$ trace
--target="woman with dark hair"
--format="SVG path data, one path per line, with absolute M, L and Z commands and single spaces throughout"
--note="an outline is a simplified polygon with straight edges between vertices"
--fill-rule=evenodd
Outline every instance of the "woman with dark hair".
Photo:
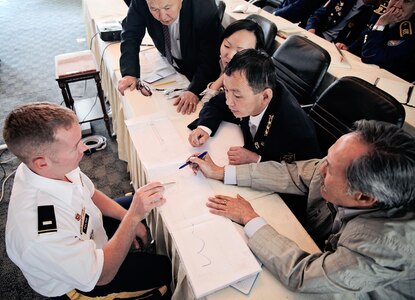
M 258 49 L 262 49 L 264 45 L 264 35 L 260 26 L 254 21 L 246 19 L 241 19 L 230 24 L 224 31 L 222 35 L 222 40 L 220 48 L 220 64 L 221 70 L 223 70 L 236 53 L 242 50 L 250 48 Z M 202 97 L 201 101 L 205 103 L 218 94 L 223 86 L 223 72 L 217 80 L 208 84 L 207 88 L 201 93 Z

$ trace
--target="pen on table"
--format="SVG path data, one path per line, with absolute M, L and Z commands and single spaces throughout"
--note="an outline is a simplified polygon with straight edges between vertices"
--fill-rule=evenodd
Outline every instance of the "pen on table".
M 171 181 L 171 182 L 162 183 L 163 188 L 164 187 L 168 186 L 172 184 L 173 184 L 177 183 L 175 181 Z
M 342 51 L 341 52 L 341 48 L 340 50 L 336 45 L 335 42 L 332 42 L 334 46 L 340 55 L 341 56 L 340 58 L 340 62 L 342 62 L 344 58 L 344 55 Z
M 281 39 L 285 39 L 288 37 L 282 33 L 278 31 L 276 35 L 279 37 L 283 38 Z
M 165 95 L 169 96 L 171 94 L 175 92 L 182 91 L 185 89 L 181 88 L 169 89 L 159 88 L 155 88 L 155 91 L 163 91 Z
M 406 104 L 408 104 L 410 102 L 414 87 L 414 85 L 411 85 L 408 89 L 407 99 Z
M 205 151 L 203 152 L 197 156 L 198 158 L 203 159 L 203 158 L 207 153 L 207 151 Z M 185 167 L 191 163 L 190 160 L 188 161 L 179 167 L 179 169 L 181 169 Z
M 174 83 L 177 81 L 175 80 L 171 80 L 173 81 L 168 81 L 156 84 L 152 84 L 155 86 L 156 86 L 156 87 L 165 85 L 169 84 Z

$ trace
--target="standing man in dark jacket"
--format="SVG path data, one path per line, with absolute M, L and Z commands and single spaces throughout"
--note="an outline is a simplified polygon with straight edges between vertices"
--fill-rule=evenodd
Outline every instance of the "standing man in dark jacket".
M 127 88 L 134 89 L 140 76 L 140 65 L 138 57 L 140 45 L 147 30 L 156 47 L 178 71 L 185 75 L 190 81 L 188 88 L 176 99 L 177 111 L 184 114 L 194 112 L 199 101 L 198 95 L 204 90 L 208 83 L 216 79 L 220 72 L 219 63 L 219 42 L 222 28 L 220 22 L 217 7 L 214 0 L 132 0 L 127 16 L 123 21 L 123 29 L 122 33 L 120 67 L 123 78 L 119 81 L 118 88 L 122 95 Z

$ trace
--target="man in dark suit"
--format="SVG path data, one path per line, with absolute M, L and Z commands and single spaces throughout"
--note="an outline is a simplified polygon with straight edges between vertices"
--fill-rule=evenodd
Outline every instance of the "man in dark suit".
M 305 27 L 308 19 L 313 12 L 326 2 L 326 0 L 284 0 L 282 4 L 273 11 L 273 15 L 279 16 L 288 20 L 294 23 L 298 23 L 299 21 L 301 27 Z
M 132 0 L 127 16 L 123 21 L 123 29 L 122 33 L 120 67 L 123 78 L 119 82 L 118 88 L 122 95 L 127 88 L 134 89 L 140 76 L 140 66 L 138 55 L 146 29 L 151 37 L 157 49 L 183 74 L 191 81 L 188 87 L 176 100 L 177 111 L 184 114 L 194 112 L 199 101 L 198 95 L 205 89 L 208 83 L 216 79 L 220 73 L 219 60 L 219 50 L 221 27 L 217 7 L 214 0 Z M 169 35 L 170 41 L 164 38 Z
M 340 42 L 347 44 L 355 40 L 359 35 L 361 31 L 365 28 L 374 8 L 379 5 L 379 0 L 330 0 L 314 12 L 308 20 L 305 29 L 320 36 L 329 41 Z
M 297 160 L 320 156 L 319 147 L 313 125 L 291 93 L 278 81 L 272 60 L 266 53 L 252 49 L 247 49 L 236 54 L 227 66 L 224 73 L 224 88 L 225 92 L 213 98 L 205 105 L 196 121 L 189 125 L 189 129 L 194 129 L 189 136 L 189 141 L 192 146 L 198 147 L 205 143 L 209 136 L 214 135 L 222 120 L 240 124 L 244 138 L 245 147 L 231 147 L 228 152 L 229 162 L 234 165 L 270 160 L 291 162 Z

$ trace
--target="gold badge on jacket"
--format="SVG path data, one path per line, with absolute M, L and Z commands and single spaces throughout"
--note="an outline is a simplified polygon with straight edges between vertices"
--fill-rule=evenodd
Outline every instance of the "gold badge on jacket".
M 404 21 L 400 23 L 400 37 L 404 37 L 406 35 L 412 35 L 412 29 L 411 22 L 409 21 Z
M 341 1 L 337 3 L 334 9 L 336 13 L 339 17 L 342 15 L 342 11 L 344 4 L 345 3 Z
M 269 132 L 270 129 L 273 121 L 274 115 L 269 115 L 267 124 L 265 129 L 264 136 L 264 137 L 268 136 Z
M 388 4 L 389 1 L 382 1 L 384 2 L 380 4 L 378 8 L 376 8 L 373 12 L 376 14 L 381 15 L 385 13 L 387 8 Z

